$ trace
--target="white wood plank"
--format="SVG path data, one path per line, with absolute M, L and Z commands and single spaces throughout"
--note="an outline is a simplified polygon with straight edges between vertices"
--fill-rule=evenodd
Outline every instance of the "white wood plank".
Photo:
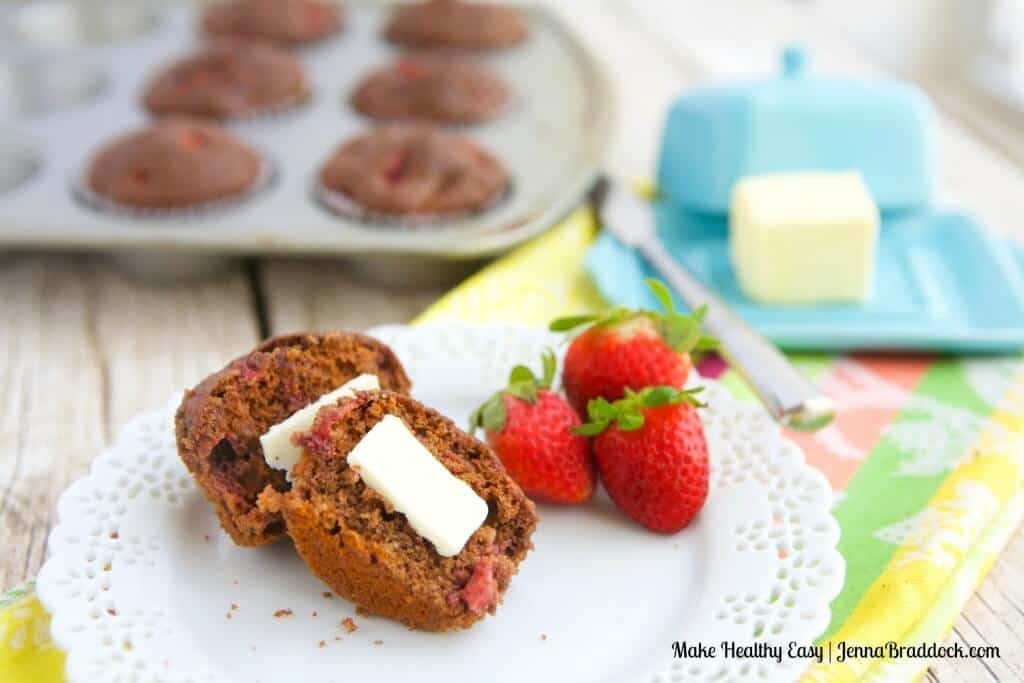
M 1006 548 L 1000 558 L 966 607 L 953 632 L 946 639 L 946 643 L 961 642 L 972 645 L 994 645 L 1000 648 L 1000 658 L 995 661 L 981 661 L 974 659 L 937 661 L 932 664 L 929 675 L 933 681 L 940 682 L 1001 680 L 1005 683 L 1009 681 L 1024 681 L 1024 534 L 1018 533 Z
M 442 286 L 399 289 L 375 284 L 350 272 L 344 262 L 326 259 L 315 261 L 274 259 L 262 265 L 262 279 L 269 329 L 273 335 L 298 331 L 319 331 L 341 329 L 361 331 L 378 324 L 408 322 L 448 289 Z
M 98 257 L 52 256 L 19 256 L 0 261 L 0 414 L 0 592 L 34 576 L 43 558 L 46 535 L 54 520 L 57 499 L 67 485 L 86 471 L 90 461 L 132 415 L 158 406 L 209 371 L 254 344 L 257 336 L 247 278 L 239 270 L 220 279 L 158 288 L 125 278 Z

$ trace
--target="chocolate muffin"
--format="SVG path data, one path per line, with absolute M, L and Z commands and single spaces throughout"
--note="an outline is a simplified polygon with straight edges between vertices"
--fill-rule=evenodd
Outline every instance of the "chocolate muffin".
M 377 375 L 381 387 L 404 393 L 411 385 L 398 359 L 386 345 L 370 337 L 357 333 L 334 332 L 323 334 L 294 334 L 271 338 L 186 392 L 175 416 L 176 438 L 179 455 L 215 508 L 224 529 L 238 545 L 257 546 L 273 542 L 285 536 L 285 525 L 280 515 L 257 508 L 257 498 L 264 489 L 287 491 L 289 487 L 285 472 L 267 465 L 259 439 L 269 428 L 362 373 Z
M 500 79 L 489 70 L 468 60 L 425 56 L 403 56 L 388 66 L 374 71 L 361 83 L 352 96 L 352 105 L 361 113 L 378 119 L 421 119 L 450 124 L 470 124 L 485 121 L 496 116 L 508 103 L 508 91 Z
M 310 0 L 229 0 L 204 8 L 200 22 L 201 30 L 208 36 L 264 40 L 286 45 L 297 45 L 318 41 L 339 31 L 343 24 L 343 9 L 338 5 Z
M 448 418 L 404 395 L 386 391 L 361 393 L 320 409 L 311 430 L 298 438 L 304 449 L 301 460 L 292 470 L 293 488 L 285 493 L 268 487 L 259 498 L 260 509 L 269 515 L 282 514 L 290 536 L 309 569 L 334 591 L 372 613 L 397 620 L 411 628 L 438 631 L 470 627 L 489 613 L 494 613 L 520 563 L 532 547 L 531 536 L 537 521 L 534 505 L 505 471 L 499 460 L 486 445 L 457 428 Z M 432 543 L 417 532 L 404 514 L 395 510 L 383 496 L 365 483 L 359 471 L 349 465 L 349 456 L 365 435 L 387 416 L 397 417 L 431 455 L 486 503 L 487 515 L 456 554 L 442 555 Z
M 467 50 L 486 50 L 507 47 L 523 41 L 528 33 L 520 11 L 499 5 L 470 3 L 457 0 L 431 0 L 406 6 L 396 10 L 384 33 L 387 40 L 402 46 L 432 48 L 445 48 Z
M 187 208 L 241 195 L 255 186 L 261 176 L 263 163 L 259 154 L 229 132 L 217 125 L 188 118 L 166 118 L 142 129 L 119 137 L 101 147 L 91 159 L 85 179 L 88 187 L 95 195 L 119 205 L 147 209 Z
M 236 118 L 257 114 L 295 104 L 307 96 L 307 85 L 301 63 L 288 52 L 269 44 L 231 41 L 209 46 L 172 64 L 152 78 L 145 88 L 142 100 L 144 107 L 155 116 L 178 114 L 217 119 Z
M 502 195 L 508 187 L 508 178 L 500 162 L 467 137 L 443 132 L 428 124 L 389 124 L 353 138 L 343 144 L 320 170 L 320 182 L 323 188 L 341 194 L 348 200 L 371 212 L 400 216 L 437 216 L 481 209 Z

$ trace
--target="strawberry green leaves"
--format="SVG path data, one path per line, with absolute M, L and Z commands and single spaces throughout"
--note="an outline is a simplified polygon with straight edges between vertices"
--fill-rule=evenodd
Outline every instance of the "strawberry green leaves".
M 478 428 L 482 428 L 489 433 L 499 432 L 504 428 L 507 417 L 507 413 L 502 392 L 496 392 L 475 411 L 469 416 L 471 433 Z
M 578 316 L 571 316 L 559 318 L 552 321 L 549 326 L 550 330 L 556 332 L 566 332 L 586 324 L 594 323 L 601 318 L 597 315 L 582 315 Z
M 625 307 L 616 307 L 601 315 L 596 314 L 564 317 L 556 319 L 550 323 L 549 330 L 557 332 L 567 332 L 581 326 L 593 324 L 594 327 L 605 327 L 612 326 L 630 319 L 639 313 Z
M 663 282 L 649 277 L 645 282 L 662 307 L 663 312 L 630 309 L 618 307 L 602 315 L 586 315 L 558 318 L 550 323 L 549 330 L 556 332 L 566 332 L 585 325 L 592 325 L 596 327 L 610 327 L 640 316 L 645 316 L 654 322 L 660 336 L 667 346 L 680 353 L 709 351 L 717 347 L 717 341 L 711 337 L 702 334 L 701 325 L 707 312 L 706 306 L 701 306 L 688 315 L 677 311 L 670 289 Z
M 517 365 L 511 370 L 506 388 L 494 394 L 469 417 L 471 431 L 481 426 L 488 433 L 500 432 L 504 427 L 507 417 L 504 399 L 505 395 L 511 395 L 532 405 L 536 403 L 539 391 L 550 388 L 557 370 L 557 361 L 554 353 L 549 349 L 542 354 L 542 375 L 539 379 L 529 368 L 523 365 Z
M 645 282 L 664 309 L 664 313 L 653 318 L 657 325 L 662 338 L 668 346 L 681 353 L 692 351 L 707 351 L 717 347 L 717 341 L 713 338 L 702 334 L 701 326 L 707 311 L 707 305 L 700 306 L 689 315 L 683 314 L 676 311 L 671 291 L 663 282 L 653 278 L 646 278 Z
M 602 433 L 613 421 L 620 431 L 634 431 L 643 427 L 645 421 L 643 410 L 684 403 L 699 407 L 703 405 L 695 396 L 703 388 L 681 389 L 669 386 L 648 387 L 638 392 L 627 389 L 625 397 L 611 403 L 603 398 L 595 398 L 588 403 L 588 416 L 590 421 L 573 429 L 574 433 L 585 436 L 595 436 Z

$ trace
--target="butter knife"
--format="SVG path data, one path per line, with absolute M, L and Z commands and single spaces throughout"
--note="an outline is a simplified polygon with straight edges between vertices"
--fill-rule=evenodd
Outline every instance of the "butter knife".
M 625 244 L 637 250 L 659 272 L 687 306 L 693 309 L 707 304 L 707 313 L 702 325 L 708 334 L 718 339 L 720 353 L 756 393 L 774 419 L 783 424 L 799 430 L 816 430 L 828 424 L 835 415 L 835 403 L 817 388 L 791 364 L 778 348 L 748 325 L 719 298 L 682 267 L 668 252 L 657 236 L 654 213 L 651 205 L 618 183 L 602 179 L 592 193 L 602 226 Z

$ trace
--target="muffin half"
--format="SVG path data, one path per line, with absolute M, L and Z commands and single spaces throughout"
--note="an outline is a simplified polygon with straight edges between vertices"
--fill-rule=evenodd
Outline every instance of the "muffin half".
M 273 542 L 285 536 L 285 525 L 280 515 L 257 508 L 257 497 L 266 488 L 283 492 L 289 489 L 285 470 L 272 468 L 266 461 L 260 439 L 270 428 L 361 374 L 376 375 L 381 387 L 405 394 L 411 385 L 397 357 L 386 345 L 370 337 L 356 333 L 334 332 L 322 334 L 295 334 L 272 338 L 207 378 L 185 394 L 175 416 L 178 453 L 216 510 L 224 529 L 238 545 L 257 546 Z
M 269 488 L 259 497 L 260 508 L 269 515 L 282 514 L 290 536 L 311 571 L 339 594 L 371 612 L 400 621 L 412 628 L 436 632 L 469 627 L 497 609 L 518 566 L 532 547 L 531 536 L 536 524 L 535 508 L 487 446 L 456 427 L 448 418 L 404 395 L 384 390 L 364 392 L 320 409 L 313 427 L 299 439 L 305 450 L 292 472 L 293 485 L 290 492 Z M 425 502 L 426 523 L 409 509 L 399 509 L 401 502 L 370 476 L 368 443 L 380 429 L 403 432 L 416 448 L 424 448 L 459 486 L 469 486 L 469 494 L 480 500 L 480 519 L 471 520 L 445 509 L 469 538 L 461 543 L 443 535 L 444 542 L 426 538 L 438 516 L 454 495 L 444 494 L 433 504 Z M 390 457 L 402 442 L 379 434 L 378 456 Z M 426 476 L 422 487 L 431 489 Z

